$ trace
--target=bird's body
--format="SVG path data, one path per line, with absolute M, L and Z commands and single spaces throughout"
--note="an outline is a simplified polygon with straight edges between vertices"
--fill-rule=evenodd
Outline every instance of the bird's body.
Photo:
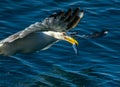
M 46 31 L 42 32 L 34 32 L 26 36 L 26 38 L 22 38 L 18 39 L 17 40 L 12 42 L 13 43 L 7 43 L 7 42 L 3 44 L 5 46 L 1 48 L 0 47 L 1 53 L 2 54 L 7 55 L 11 55 L 19 52 L 22 53 L 30 53 L 35 51 L 47 49 L 49 47 L 54 43 L 59 40 L 53 37 L 48 34 L 50 32 L 44 32 Z M 45 43 L 48 42 L 50 43 Z
M 23 30 L 12 35 L 7 38 L 2 40 L 1 42 L 0 40 L 0 53 L 1 55 L 5 55 L 7 56 L 12 55 L 16 53 L 28 53 L 45 49 L 49 47 L 57 41 L 61 40 L 65 40 L 73 44 L 76 43 L 77 45 L 77 41 L 72 38 L 64 33 L 66 32 L 70 29 L 75 27 L 78 23 L 81 18 L 79 17 L 84 14 L 79 15 L 79 8 L 77 8 L 73 13 L 73 18 L 71 15 L 72 13 L 70 8 L 66 14 L 65 16 L 65 14 L 63 15 L 59 13 L 60 14 L 57 14 L 45 19 L 43 22 L 38 22 L 34 24 L 33 24 L 24 30 Z M 74 19 L 77 18 L 79 19 Z M 83 13 L 82 11 L 81 13 Z

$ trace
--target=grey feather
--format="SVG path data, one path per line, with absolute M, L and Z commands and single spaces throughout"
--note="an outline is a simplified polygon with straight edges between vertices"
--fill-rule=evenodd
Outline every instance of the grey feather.
M 79 11 L 81 10 L 78 8 L 77 9 L 73 11 L 74 10 L 70 9 L 65 13 L 62 11 L 53 15 L 49 16 L 51 17 L 46 18 L 41 22 L 37 22 L 31 25 L 23 30 L 16 33 L 0 41 L 0 54 L 6 55 L 10 55 L 14 54 L 19 51 L 22 53 L 27 53 L 35 51 L 44 49 L 50 46 L 57 41 L 59 40 L 55 38 L 54 39 L 54 35 L 50 35 L 50 36 L 44 33 L 45 32 L 51 31 L 55 33 L 53 34 L 60 32 L 66 32 L 75 27 L 76 27 L 80 20 L 83 16 L 83 11 Z M 66 21 L 66 20 L 70 20 L 71 21 Z M 70 17 L 71 15 L 71 19 Z

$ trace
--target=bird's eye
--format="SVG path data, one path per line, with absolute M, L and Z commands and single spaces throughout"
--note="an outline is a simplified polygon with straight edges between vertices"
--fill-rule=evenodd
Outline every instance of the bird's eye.
M 66 36 L 66 34 L 67 33 L 63 32 L 63 35 Z

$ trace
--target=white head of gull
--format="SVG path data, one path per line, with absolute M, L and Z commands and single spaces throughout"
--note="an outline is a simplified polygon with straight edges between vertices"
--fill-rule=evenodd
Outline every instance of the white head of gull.
M 36 23 L 31 25 L 23 30 L 16 33 L 0 41 L 0 54 L 2 55 L 9 56 L 18 53 L 30 53 L 35 51 L 44 50 L 48 48 L 54 44 L 54 43 L 58 41 L 63 40 L 70 42 L 72 44 L 77 44 L 78 46 L 78 42 L 73 38 L 65 33 L 67 32 L 73 28 L 75 28 L 78 24 L 80 20 L 83 16 L 84 12 L 78 8 L 77 8 L 74 10 L 73 11 L 70 7 L 67 12 L 60 11 L 59 13 L 56 13 L 52 15 L 47 18 L 46 18 L 41 22 L 36 22 Z

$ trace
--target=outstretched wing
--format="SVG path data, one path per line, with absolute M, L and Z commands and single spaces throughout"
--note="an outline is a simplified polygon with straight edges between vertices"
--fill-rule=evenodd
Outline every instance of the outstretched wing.
M 76 27 L 80 20 L 83 16 L 84 15 L 84 11 L 79 9 L 79 8 L 74 9 L 76 10 L 72 10 L 71 8 L 69 9 L 68 10 L 66 13 L 63 11 L 59 11 L 61 12 L 52 15 L 44 20 L 42 23 L 48 27 L 49 27 L 49 30 L 60 32 L 65 32 L 75 27 Z
M 7 42 L 9 43 L 14 41 L 20 38 L 23 38 L 31 33 L 39 31 L 39 32 L 42 31 L 53 31 L 60 32 L 64 32 L 68 31 L 73 28 L 76 27 L 80 20 L 83 16 L 84 14 L 83 10 L 81 10 L 78 8 L 77 8 L 74 10 L 73 11 L 70 7 L 67 12 L 61 11 L 57 13 L 53 14 L 47 18 L 46 18 L 41 22 L 36 22 L 36 23 L 31 25 L 23 30 L 17 33 L 10 36 L 4 40 L 3 41 L 3 42 Z
M 61 11 L 58 13 L 53 14 L 47 18 L 46 18 L 41 22 L 36 22 L 36 23 L 31 25 L 21 32 L 20 37 L 22 38 L 27 35 L 33 32 L 40 31 L 54 31 L 61 32 L 65 32 L 75 27 L 76 27 L 76 26 L 79 22 L 81 18 L 82 18 L 84 14 L 83 10 L 81 10 L 78 8 L 77 8 L 73 11 L 70 7 L 66 13 L 63 11 Z
M 49 29 L 47 30 L 50 30 L 58 32 L 65 32 L 75 27 L 76 27 L 76 26 L 79 22 L 82 17 L 83 17 L 83 13 L 84 13 L 82 9 L 81 12 L 79 8 L 77 8 L 74 10 L 72 10 L 71 8 L 69 9 L 68 10 L 66 13 L 63 11 L 61 11 L 58 13 L 53 14 L 49 17 L 45 19 L 45 20 L 41 23 Z

